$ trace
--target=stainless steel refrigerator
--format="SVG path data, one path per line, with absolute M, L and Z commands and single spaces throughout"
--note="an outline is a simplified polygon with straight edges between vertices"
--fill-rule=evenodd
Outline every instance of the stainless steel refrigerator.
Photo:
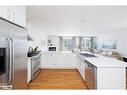
M 6 87 L 12 87 L 12 89 L 26 89 L 27 87 L 27 35 L 26 30 L 25 28 L 10 22 L 2 18 L 0 18 L 0 88 L 6 89 Z

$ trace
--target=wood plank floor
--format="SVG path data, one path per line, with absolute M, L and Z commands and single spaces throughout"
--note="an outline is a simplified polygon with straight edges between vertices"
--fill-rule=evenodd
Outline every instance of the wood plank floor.
M 29 89 L 87 89 L 87 87 L 85 83 L 79 74 L 77 70 L 41 70 L 41 71 L 37 78 L 30 83 L 29 84 Z

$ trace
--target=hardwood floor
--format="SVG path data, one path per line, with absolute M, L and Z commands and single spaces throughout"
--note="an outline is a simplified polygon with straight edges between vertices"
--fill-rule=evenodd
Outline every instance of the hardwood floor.
M 37 78 L 30 83 L 29 84 L 29 89 L 87 89 L 87 87 L 85 83 L 79 74 L 77 70 L 41 70 L 41 71 Z

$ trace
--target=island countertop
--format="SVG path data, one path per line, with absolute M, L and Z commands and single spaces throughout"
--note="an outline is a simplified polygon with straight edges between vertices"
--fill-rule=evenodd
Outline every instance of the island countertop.
M 88 61 L 89 62 L 93 65 L 97 67 L 104 68 L 123 68 L 127 67 L 127 63 L 116 59 L 115 58 L 111 58 L 107 57 L 97 54 L 94 55 L 97 57 L 86 57 L 82 55 L 81 55 L 83 59 Z

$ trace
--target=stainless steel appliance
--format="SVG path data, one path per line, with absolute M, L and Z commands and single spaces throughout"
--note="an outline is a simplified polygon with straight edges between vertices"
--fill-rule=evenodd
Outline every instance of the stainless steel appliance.
M 26 29 L 22 27 L 8 21 L 1 18 L 0 19 L 0 84 L 12 85 L 12 89 L 23 89 L 27 88 L 27 38 Z M 1 87 L 0 89 L 2 89 L 1 85 L 0 87 Z
M 56 51 L 56 47 L 50 46 L 49 48 L 48 46 L 48 51 Z
M 41 56 L 41 54 L 38 54 L 36 55 L 31 58 L 32 68 L 32 73 L 31 77 L 32 75 L 32 81 L 35 77 L 36 79 L 36 76 L 39 74 L 40 70 Z
M 89 89 L 96 89 L 97 87 L 97 68 L 87 61 L 85 59 L 85 77 L 86 83 Z

